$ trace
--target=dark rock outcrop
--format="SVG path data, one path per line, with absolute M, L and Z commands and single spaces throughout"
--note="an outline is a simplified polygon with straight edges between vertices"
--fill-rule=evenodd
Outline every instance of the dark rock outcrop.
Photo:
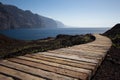
M 112 40 L 114 48 L 115 47 L 120 48 L 120 24 L 116 24 L 114 27 L 104 33 L 103 35 L 107 36 Z
M 42 28 L 40 27 L 47 28 L 51 28 L 51 27 L 53 28 L 58 27 L 57 22 L 55 20 L 45 17 L 41 16 L 37 14 L 35 14 L 28 10 L 25 10 L 25 11 L 16 7 L 16 6 L 11 5 L 7 5 L 0 3 L 0 29 L 9 29 L 24 28 Z
M 114 36 L 120 35 L 120 23 L 118 24 L 117 24 L 109 30 L 104 33 L 104 35 L 111 37 L 116 37 Z

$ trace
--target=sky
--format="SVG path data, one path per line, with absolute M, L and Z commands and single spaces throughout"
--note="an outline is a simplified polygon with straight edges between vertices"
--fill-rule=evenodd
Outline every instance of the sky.
M 120 22 L 120 0 L 0 0 L 3 4 L 9 4 L 14 5 L 24 10 L 30 10 L 34 13 L 36 13 L 40 15 L 55 19 L 62 22 L 69 27 L 96 27 L 94 28 L 103 27 L 111 27 Z

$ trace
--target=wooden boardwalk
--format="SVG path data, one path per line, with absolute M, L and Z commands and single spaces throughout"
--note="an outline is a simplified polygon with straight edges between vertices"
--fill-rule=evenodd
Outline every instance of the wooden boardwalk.
M 111 45 L 111 40 L 106 37 L 96 34 L 93 35 L 96 37 L 96 40 L 92 42 L 85 44 L 80 45 L 76 45 L 72 47 L 58 49 L 56 50 L 45 52 L 40 52 L 36 54 L 31 54 L 23 56 L 20 56 L 18 57 L 0 61 L 0 80 L 90 80 L 90 78 L 94 75 L 96 70 L 103 60 L 105 56 Z

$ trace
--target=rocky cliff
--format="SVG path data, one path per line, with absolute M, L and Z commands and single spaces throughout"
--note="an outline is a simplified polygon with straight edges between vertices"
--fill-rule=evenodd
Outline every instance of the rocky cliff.
M 0 3 L 0 29 L 9 29 L 24 28 L 42 28 L 40 27 L 47 28 L 51 28 L 58 27 L 58 25 L 56 21 L 52 19 L 42 16 L 41 16 L 37 14 L 32 13 L 31 11 L 27 10 L 23 11 L 25 10 L 20 9 L 17 7 L 12 5 L 8 5 Z

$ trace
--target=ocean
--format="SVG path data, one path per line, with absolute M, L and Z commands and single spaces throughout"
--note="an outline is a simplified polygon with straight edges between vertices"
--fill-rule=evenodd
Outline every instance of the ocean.
M 0 34 L 1 33 L 10 37 L 21 40 L 34 40 L 41 39 L 49 37 L 54 37 L 59 34 L 64 34 L 73 35 L 77 35 L 90 33 L 94 34 L 92 33 L 103 33 L 109 29 L 110 28 L 54 28 L 50 29 L 46 28 L 48 29 L 42 28 L 35 28 L 33 29 L 19 29 L 5 30 L 0 30 Z

